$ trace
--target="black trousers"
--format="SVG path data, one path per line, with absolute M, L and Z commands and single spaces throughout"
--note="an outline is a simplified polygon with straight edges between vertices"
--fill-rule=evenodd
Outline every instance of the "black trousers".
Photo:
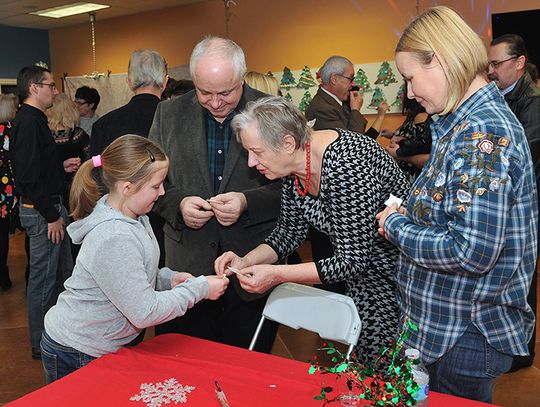
M 248 348 L 261 317 L 267 296 L 248 302 L 243 301 L 238 295 L 234 287 L 230 284 L 222 297 L 215 301 L 205 300 L 198 303 L 183 316 L 160 325 L 156 326 L 156 335 L 168 333 L 180 333 L 200 338 L 244 348 Z M 257 341 L 255 351 L 270 353 L 277 331 L 279 324 L 272 321 L 266 320 Z
M 7 261 L 8 261 L 9 243 L 9 232 L 10 226 L 8 217 L 4 218 L 0 217 L 0 285 L 3 288 L 9 286 L 8 281 L 10 281 L 9 276 Z

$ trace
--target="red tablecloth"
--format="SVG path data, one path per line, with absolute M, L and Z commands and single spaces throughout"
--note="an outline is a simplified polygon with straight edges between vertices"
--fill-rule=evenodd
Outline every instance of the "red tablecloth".
M 62 379 L 12 402 L 9 406 L 115 406 L 145 407 L 146 402 L 129 400 L 141 392 L 141 384 L 146 383 L 150 384 L 161 383 L 174 378 L 180 385 L 196 387 L 190 393 L 186 393 L 186 402 L 177 405 L 209 407 L 220 407 L 215 391 L 214 381 L 219 381 L 227 397 L 231 407 L 280 406 L 321 406 L 322 402 L 312 399 L 320 392 L 322 376 L 308 375 L 308 364 L 270 355 L 263 354 L 182 335 L 169 334 L 156 337 L 132 348 L 124 348 L 115 353 L 101 357 L 78 371 Z M 429 407 L 479 407 L 487 404 L 430 392 Z

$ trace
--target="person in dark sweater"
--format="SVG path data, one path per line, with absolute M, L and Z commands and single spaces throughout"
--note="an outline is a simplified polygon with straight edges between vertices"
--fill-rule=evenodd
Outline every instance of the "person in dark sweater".
M 92 156 L 99 154 L 114 140 L 125 134 L 133 134 L 148 137 L 149 132 L 157 106 L 167 82 L 166 63 L 160 54 L 153 50 L 135 50 L 131 57 L 128 68 L 128 85 L 135 94 L 127 104 L 104 115 L 92 126 L 91 149 Z
M 27 293 L 30 339 L 33 359 L 41 359 L 40 344 L 43 328 L 44 315 L 56 302 L 58 295 L 63 289 L 63 283 L 71 275 L 73 264 L 70 249 L 70 241 L 64 231 L 69 221 L 67 210 L 63 204 L 62 195 L 64 188 L 64 172 L 63 164 L 58 154 L 54 139 L 48 126 L 45 111 L 52 106 L 54 96 L 58 93 L 51 73 L 48 69 L 37 66 L 28 66 L 20 71 L 17 80 L 18 91 L 23 104 L 13 122 L 12 133 L 13 161 L 16 186 L 20 195 L 20 220 L 29 238 L 29 246 L 30 260 Z

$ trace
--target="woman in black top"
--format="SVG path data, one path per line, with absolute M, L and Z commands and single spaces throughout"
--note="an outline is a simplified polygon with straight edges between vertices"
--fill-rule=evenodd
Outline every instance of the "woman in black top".
M 13 174 L 11 151 L 10 149 L 11 121 L 15 117 L 18 101 L 17 96 L 12 94 L 8 95 L 0 95 L 0 201 L 0 288 L 7 291 L 12 285 L 7 264 L 9 247 L 9 231 L 14 228 L 12 216 L 16 213 L 17 203 L 17 198 L 15 194 L 15 184 Z
M 431 117 L 426 113 L 424 108 L 414 99 L 410 99 L 404 96 L 403 103 L 403 114 L 407 116 L 404 122 L 394 133 L 388 136 L 391 140 L 387 148 L 388 153 L 397 160 L 400 167 L 409 177 L 411 184 L 420 173 L 430 154 L 432 144 L 430 126 L 432 122 Z

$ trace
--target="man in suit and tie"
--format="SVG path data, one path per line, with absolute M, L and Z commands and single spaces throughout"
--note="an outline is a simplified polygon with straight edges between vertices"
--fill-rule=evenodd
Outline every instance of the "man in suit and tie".
M 270 182 L 254 168 L 247 165 L 247 153 L 232 134 L 230 123 L 233 117 L 243 109 L 247 102 L 266 96 L 244 84 L 246 68 L 244 53 L 233 41 L 216 37 L 207 37 L 196 45 L 190 58 L 190 73 L 196 89 L 182 96 L 159 104 L 150 132 L 150 138 L 160 144 L 168 155 L 170 162 L 165 194 L 153 209 L 166 220 L 165 231 L 166 266 L 176 270 L 187 271 L 196 276 L 214 274 L 214 260 L 225 251 L 233 251 L 243 256 L 257 245 L 273 230 L 280 210 L 280 182 Z M 205 301 L 197 304 L 184 316 L 169 324 L 157 328 L 157 333 L 176 332 L 247 348 L 258 323 L 267 297 L 254 295 L 244 291 L 234 278 L 226 292 L 218 301 Z M 258 350 L 269 352 L 275 335 L 275 326 L 271 326 Z

